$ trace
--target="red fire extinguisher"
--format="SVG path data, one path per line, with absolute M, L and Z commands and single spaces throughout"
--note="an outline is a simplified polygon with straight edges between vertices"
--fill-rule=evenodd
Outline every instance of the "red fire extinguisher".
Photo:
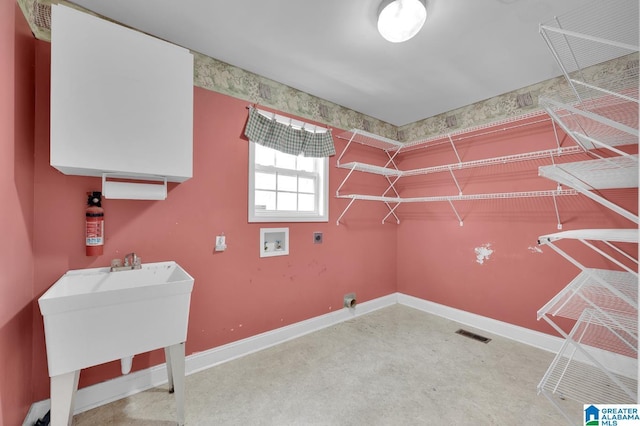
M 86 256 L 98 256 L 103 254 L 104 240 L 104 210 L 101 206 L 101 192 L 93 192 L 88 194 L 88 206 L 86 210 Z

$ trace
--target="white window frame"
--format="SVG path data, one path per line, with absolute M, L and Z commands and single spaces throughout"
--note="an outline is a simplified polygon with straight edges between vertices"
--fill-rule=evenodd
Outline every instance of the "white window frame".
M 275 170 L 279 170 L 275 167 L 268 167 L 256 165 L 255 160 L 255 143 L 250 141 L 249 144 L 249 168 L 248 191 L 248 220 L 250 223 L 257 222 L 328 222 L 329 218 L 328 216 L 329 158 L 317 158 L 321 162 L 317 182 L 318 187 L 316 191 L 316 204 L 318 208 L 316 212 L 272 211 L 256 210 L 255 205 L 255 173 L 264 167 L 264 171 Z M 292 174 L 304 175 L 310 172 L 297 171 Z M 287 169 L 278 169 L 286 171 Z

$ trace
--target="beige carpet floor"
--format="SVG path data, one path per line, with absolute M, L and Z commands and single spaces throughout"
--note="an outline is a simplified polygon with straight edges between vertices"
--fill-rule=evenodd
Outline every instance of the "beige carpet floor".
M 545 397 L 536 393 L 536 387 L 553 358 L 553 354 L 483 332 L 401 305 L 394 305 L 186 377 L 186 425 L 236 425 L 493 425 L 516 426 L 524 425 L 551 426 L 566 424 L 566 420 Z M 101 425 L 162 426 L 175 424 L 175 402 L 165 386 L 149 390 L 77 415 L 72 422 L 75 426 Z M 582 404 L 564 399 L 561 403 L 578 425 L 582 418 Z M 493 339 L 485 344 L 455 333 L 461 327 Z

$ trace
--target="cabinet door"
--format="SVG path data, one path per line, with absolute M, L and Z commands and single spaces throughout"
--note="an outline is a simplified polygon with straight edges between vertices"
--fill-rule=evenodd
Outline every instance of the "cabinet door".
M 193 58 L 188 50 L 61 5 L 52 5 L 51 112 L 51 165 L 66 174 L 99 176 L 104 172 L 138 176 L 150 175 L 167 177 L 169 181 L 180 182 L 192 177 L 193 109 Z

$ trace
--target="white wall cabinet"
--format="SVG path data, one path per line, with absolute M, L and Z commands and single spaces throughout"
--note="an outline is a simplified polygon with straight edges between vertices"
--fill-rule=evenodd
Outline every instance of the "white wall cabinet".
M 192 177 L 193 148 L 193 56 L 188 50 L 113 23 L 61 5 L 52 5 L 51 114 L 51 165 L 65 174 L 92 176 L 101 176 L 105 173 L 119 176 L 145 178 L 182 182 Z

